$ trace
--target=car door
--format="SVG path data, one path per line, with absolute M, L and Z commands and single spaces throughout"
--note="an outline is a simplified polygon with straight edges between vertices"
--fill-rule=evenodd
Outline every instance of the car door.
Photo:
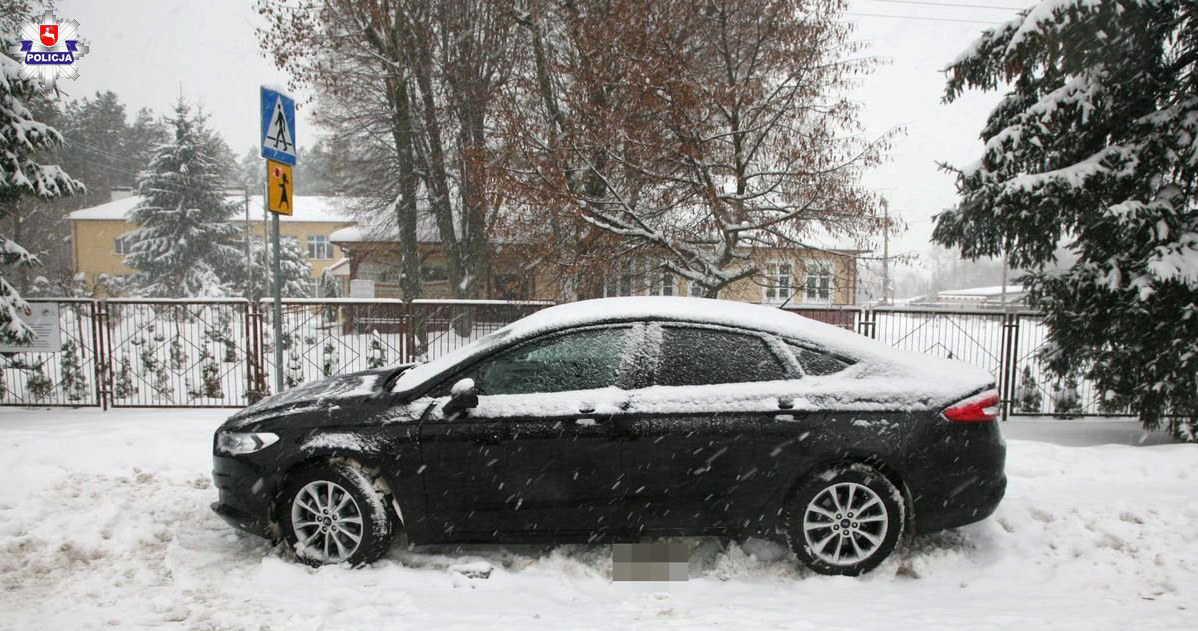
M 627 414 L 617 425 L 622 432 L 621 456 L 628 488 L 621 517 L 634 531 L 696 533 L 748 528 L 778 485 L 788 478 L 804 426 L 818 421 L 818 415 L 794 405 L 800 372 L 779 341 L 751 332 L 720 327 L 661 324 L 656 326 L 659 351 L 654 369 L 653 386 L 633 394 Z
M 619 447 L 611 420 L 626 402 L 626 392 L 617 386 L 632 325 L 591 327 L 542 337 L 501 352 L 454 378 L 474 378 L 479 404 L 457 419 L 432 418 L 425 423 L 428 435 L 426 493 L 434 513 L 438 507 L 458 516 L 458 528 L 476 532 L 578 534 L 581 539 L 610 523 L 614 506 L 622 494 L 619 482 Z M 462 465 L 452 454 L 466 454 L 476 487 L 464 499 L 447 497 L 445 491 L 458 488 L 455 482 L 460 473 L 441 465 L 451 462 Z M 472 447 L 468 441 L 480 435 L 492 448 Z M 438 441 L 437 436 L 449 436 L 460 430 L 467 442 L 458 440 Z M 455 430 L 459 426 L 488 429 Z

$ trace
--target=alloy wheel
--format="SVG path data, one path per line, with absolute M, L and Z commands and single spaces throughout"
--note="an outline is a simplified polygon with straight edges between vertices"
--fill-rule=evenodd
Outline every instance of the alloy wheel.
M 830 485 L 817 494 L 806 506 L 803 519 L 803 531 L 806 543 L 812 554 L 825 563 L 837 566 L 850 566 L 861 562 L 877 552 L 885 539 L 889 525 L 889 518 L 883 499 L 871 488 L 855 482 L 844 482 Z
M 364 530 L 363 516 L 355 499 L 345 488 L 336 483 L 325 480 L 316 480 L 305 485 L 294 497 L 291 507 L 291 522 L 296 538 L 296 550 L 297 554 L 325 564 L 333 564 L 346 561 L 357 549 L 361 542 Z

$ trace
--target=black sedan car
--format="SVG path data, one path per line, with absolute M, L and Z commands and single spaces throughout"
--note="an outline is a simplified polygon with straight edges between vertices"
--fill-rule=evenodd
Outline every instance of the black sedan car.
M 989 373 L 962 363 L 897 350 L 845 330 L 768 307 L 692 298 L 615 298 L 574 303 L 546 309 L 433 361 L 326 379 L 267 399 L 232 416 L 214 435 L 214 474 L 220 497 L 213 510 L 239 529 L 288 543 L 305 563 L 359 565 L 380 558 L 401 528 L 413 544 L 464 542 L 628 542 L 650 537 L 703 535 L 775 537 L 788 543 L 799 559 L 820 573 L 856 575 L 874 568 L 890 554 L 904 533 L 923 533 L 979 521 L 993 512 L 1003 495 L 1005 446 L 996 421 L 997 396 Z

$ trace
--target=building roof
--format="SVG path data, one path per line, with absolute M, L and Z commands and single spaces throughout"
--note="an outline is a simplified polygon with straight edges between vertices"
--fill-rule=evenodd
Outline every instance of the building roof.
M 938 292 L 938 297 L 982 298 L 1001 296 L 1004 293 L 1004 286 L 990 286 L 986 287 L 970 288 L 942 291 Z M 1025 288 L 1021 285 L 1008 285 L 1005 289 L 1005 293 L 1009 295 L 1023 293 Z
M 292 215 L 280 215 L 280 222 L 335 222 L 342 223 L 355 221 L 351 211 L 355 199 L 346 197 L 316 196 L 294 196 L 293 201 L 295 208 Z M 76 221 L 99 220 L 128 220 L 129 215 L 143 198 L 135 195 L 69 213 L 69 218 Z M 251 221 L 260 220 L 263 212 L 262 195 L 249 197 L 251 209 L 250 213 Z M 244 199 L 242 195 L 227 195 L 226 200 L 240 203 Z M 244 214 L 238 213 L 232 220 L 244 219 Z

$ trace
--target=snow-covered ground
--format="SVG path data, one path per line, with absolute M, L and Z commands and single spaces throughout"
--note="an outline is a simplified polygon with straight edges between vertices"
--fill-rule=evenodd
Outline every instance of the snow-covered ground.
M 89 629 L 307 630 L 312 629 L 626 629 L 630 628 L 835 629 L 1198 629 L 1192 587 L 1198 580 L 1198 445 L 1070 447 L 1048 442 L 1091 443 L 1112 439 L 1140 445 L 1139 432 L 1124 421 L 1093 421 L 1073 426 L 1018 420 L 1010 422 L 1009 494 L 993 518 L 959 530 L 916 539 L 909 549 L 861 579 L 822 577 L 799 569 L 784 548 L 760 540 L 739 544 L 697 539 L 688 583 L 652 584 L 611 583 L 609 546 L 516 547 L 473 546 L 460 550 L 393 550 L 385 560 L 365 569 L 311 568 L 294 563 L 259 539 L 235 532 L 208 510 L 215 493 L 209 479 L 211 432 L 228 412 L 209 410 L 54 411 L 1 409 L 0 456 L 6 482 L 0 486 L 0 629 L 84 630 Z M 467 576 L 483 566 L 493 568 L 488 579 Z

